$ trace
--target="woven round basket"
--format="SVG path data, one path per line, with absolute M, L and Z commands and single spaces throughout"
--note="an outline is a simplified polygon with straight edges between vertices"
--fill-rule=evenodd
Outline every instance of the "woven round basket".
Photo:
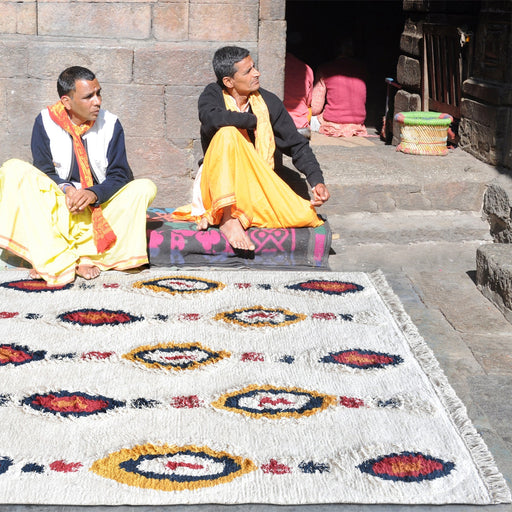
M 448 154 L 447 141 L 447 134 L 449 125 L 453 120 L 452 116 L 444 113 L 430 112 L 423 112 L 401 112 L 395 115 L 395 120 L 400 123 L 400 143 L 397 147 L 397 150 L 405 153 L 421 155 L 433 155 L 442 156 Z

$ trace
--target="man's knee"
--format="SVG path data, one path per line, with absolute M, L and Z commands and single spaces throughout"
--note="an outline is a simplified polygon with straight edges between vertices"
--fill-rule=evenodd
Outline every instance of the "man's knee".
M 122 189 L 124 193 L 132 194 L 138 197 L 146 199 L 149 205 L 155 198 L 157 192 L 157 188 L 155 184 L 150 179 L 144 178 L 139 178 L 130 182 Z
M 15 173 L 19 176 L 24 173 L 33 173 L 38 170 L 34 166 L 27 162 L 22 160 L 13 158 L 6 161 L 0 168 L 0 172 L 10 173 L 11 172 Z
M 145 178 L 141 178 L 136 180 L 138 188 L 140 187 L 148 201 L 150 204 L 154 199 L 157 193 L 157 187 L 152 180 Z
M 1 187 L 5 187 L 14 186 L 20 194 L 27 187 L 30 189 L 38 188 L 42 192 L 46 192 L 50 190 L 55 183 L 45 174 L 28 162 L 17 159 L 10 159 L 3 164 L 0 168 Z
M 211 141 L 222 141 L 241 140 L 239 139 L 245 140 L 239 129 L 233 126 L 226 126 L 221 128 L 217 131 Z

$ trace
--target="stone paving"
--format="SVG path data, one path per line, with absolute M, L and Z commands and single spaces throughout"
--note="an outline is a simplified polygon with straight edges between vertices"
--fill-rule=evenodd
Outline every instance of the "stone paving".
M 334 233 L 330 266 L 333 271 L 370 271 L 380 268 L 427 343 L 433 350 L 454 389 L 465 404 L 473 424 L 483 437 L 508 483 L 512 487 L 512 336 L 512 326 L 492 303 L 480 293 L 475 283 L 477 248 L 490 241 L 488 224 L 479 218 L 480 205 L 471 196 L 483 195 L 486 185 L 498 176 L 499 172 L 457 149 L 445 157 L 416 157 L 399 153 L 375 140 L 370 147 L 325 144 L 317 140 L 312 144 L 324 169 L 327 183 L 337 196 L 325 209 Z M 511 512 L 512 505 L 482 506 L 431 506 L 353 505 L 347 504 L 313 505 L 306 506 L 222 505 L 142 507 L 119 506 L 112 510 L 136 512 L 162 511 L 185 512 L 267 512 L 305 511 L 310 512 L 389 512 L 406 510 L 459 512 L 474 511 Z M 0 506 L 0 512 L 106 511 L 111 507 L 72 507 L 13 505 Z M 411 193 L 416 196 L 411 208 L 403 208 L 404 202 Z M 356 196 L 361 198 L 362 209 L 356 210 Z

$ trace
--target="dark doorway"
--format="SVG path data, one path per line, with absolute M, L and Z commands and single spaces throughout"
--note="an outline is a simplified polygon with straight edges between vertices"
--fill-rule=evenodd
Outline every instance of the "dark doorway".
M 404 28 L 403 0 L 287 0 L 286 5 L 287 35 L 287 49 L 311 66 L 314 70 L 320 64 L 336 57 L 336 47 L 341 35 L 348 34 L 352 37 L 357 57 L 365 63 L 368 74 L 367 86 L 366 125 L 370 134 L 374 129 L 379 130 L 385 110 L 386 94 L 385 78 L 390 77 L 396 80 L 396 69 L 400 51 L 400 38 Z

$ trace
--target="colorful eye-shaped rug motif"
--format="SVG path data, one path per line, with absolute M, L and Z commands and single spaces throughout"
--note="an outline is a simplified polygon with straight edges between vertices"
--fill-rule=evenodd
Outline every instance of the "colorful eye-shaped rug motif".
M 510 493 L 489 452 L 431 353 L 380 273 L 201 271 L 178 272 L 160 269 L 134 274 L 106 272 L 97 279 L 51 289 L 20 271 L 0 271 L 0 501 L 5 504 L 98 505 L 244 504 L 251 503 L 291 505 L 333 503 L 372 504 L 490 504 L 510 502 Z

